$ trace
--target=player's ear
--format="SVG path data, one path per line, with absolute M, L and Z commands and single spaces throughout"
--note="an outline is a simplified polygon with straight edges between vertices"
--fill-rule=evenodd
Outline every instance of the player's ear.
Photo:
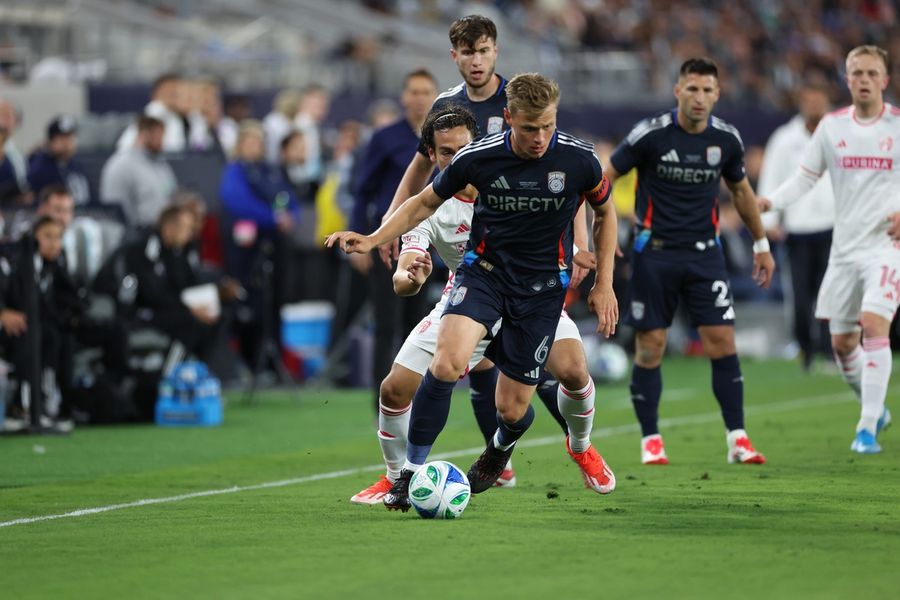
M 427 147 L 428 153 L 428 155 L 431 162 L 434 163 L 436 162 L 436 154 L 434 149 L 429 147 L 428 149 Z
M 507 106 L 503 108 L 503 113 L 504 119 L 507 124 L 511 126 L 511 114 Z
M 454 47 L 450 47 L 450 55 L 452 60 L 456 61 L 458 55 L 457 51 Z

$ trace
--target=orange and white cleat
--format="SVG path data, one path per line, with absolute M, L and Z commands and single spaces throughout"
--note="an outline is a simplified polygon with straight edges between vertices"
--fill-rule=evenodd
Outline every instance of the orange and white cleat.
M 727 458 L 729 463 L 750 464 L 763 464 L 767 461 L 762 454 L 756 451 L 749 439 L 745 430 L 741 429 L 736 429 L 727 433 L 727 437 L 728 453 Z
M 363 505 L 370 505 L 381 504 L 385 495 L 392 488 L 392 482 L 386 476 L 381 475 L 375 483 L 359 492 L 349 499 L 353 503 Z
M 654 465 L 668 465 L 669 461 L 666 454 L 662 438 L 660 434 L 653 434 L 642 438 L 641 443 L 641 459 L 643 464 Z
M 494 487 L 511 488 L 516 486 L 516 474 L 512 466 L 511 461 L 508 461 L 506 466 L 494 485 Z
M 567 435 L 566 440 L 566 450 L 575 463 L 579 466 L 584 480 L 585 486 L 601 494 L 609 494 L 615 489 L 616 483 L 614 474 L 597 451 L 591 444 L 585 452 L 575 453 L 571 449 Z

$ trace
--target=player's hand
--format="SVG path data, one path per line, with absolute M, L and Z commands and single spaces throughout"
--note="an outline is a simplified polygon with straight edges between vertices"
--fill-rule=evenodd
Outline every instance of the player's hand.
M 365 254 L 369 253 L 374 247 L 374 243 L 370 237 L 351 231 L 341 231 L 330 234 L 325 242 L 326 247 L 332 248 L 336 243 L 339 248 L 348 254 L 354 253 Z
M 770 284 L 776 267 L 774 259 L 770 252 L 754 253 L 752 276 L 754 280 L 762 289 L 768 289 Z
M 888 235 L 894 240 L 900 240 L 900 212 L 897 212 L 890 215 L 887 220 L 889 224 Z
M 195 319 L 207 325 L 213 325 L 218 319 L 218 317 L 214 315 L 211 309 L 205 306 L 197 307 L 189 309 Z
M 412 263 L 407 268 L 407 272 L 409 280 L 420 287 L 424 284 L 431 273 L 433 269 L 431 254 L 427 253 L 423 255 L 416 257 Z
M 579 250 L 573 257 L 573 266 L 581 267 L 583 269 L 592 270 L 596 269 L 596 258 L 593 251 Z
M 571 288 L 577 288 L 582 282 L 590 271 L 590 269 L 585 268 L 581 267 L 573 262 L 572 274 L 569 286 Z
M 378 247 L 378 252 L 382 261 L 388 269 L 392 269 L 392 261 L 396 261 L 399 255 L 399 240 L 396 238 L 391 241 Z
M 588 296 L 587 300 L 589 309 L 597 315 L 598 321 L 597 333 L 602 335 L 607 338 L 614 334 L 619 320 L 618 302 L 611 286 L 599 286 L 595 283 Z
M 0 323 L 4 332 L 13 337 L 18 337 L 27 331 L 27 320 L 25 314 L 19 311 L 11 309 L 5 309 L 0 312 Z
M 760 213 L 764 213 L 770 211 L 772 208 L 772 202 L 767 198 L 761 197 L 757 197 L 757 205 Z

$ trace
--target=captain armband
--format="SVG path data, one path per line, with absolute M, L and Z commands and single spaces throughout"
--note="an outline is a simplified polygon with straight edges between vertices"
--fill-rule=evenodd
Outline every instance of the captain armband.
M 598 185 L 594 189 L 583 194 L 585 200 L 592 206 L 599 206 L 605 203 L 609 198 L 611 194 L 611 186 L 608 178 L 604 175 Z

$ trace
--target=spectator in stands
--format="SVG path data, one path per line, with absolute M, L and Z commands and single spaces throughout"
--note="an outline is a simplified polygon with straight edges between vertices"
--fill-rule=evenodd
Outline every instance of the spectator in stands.
M 195 258 L 189 247 L 195 232 L 194 213 L 183 205 L 174 204 L 165 207 L 160 214 L 156 227 L 122 248 L 126 272 L 134 275 L 137 281 L 137 292 L 133 307 L 134 313 L 138 320 L 162 331 L 183 344 L 187 350 L 201 360 L 206 360 L 219 341 L 217 333 L 218 316 L 206 308 L 189 308 L 182 300 L 182 291 L 200 283 Z
M 48 123 L 46 144 L 42 148 L 30 156 L 28 171 L 28 180 L 31 189 L 40 196 L 42 190 L 48 185 L 61 184 L 67 187 L 77 205 L 84 205 L 90 203 L 90 191 L 87 178 L 80 166 L 74 159 L 77 149 L 77 123 L 72 115 L 63 114 L 56 117 Z
M 226 97 L 224 104 L 224 115 L 220 122 L 218 130 L 220 141 L 227 157 L 231 157 L 235 150 L 240 123 L 252 117 L 252 104 L 249 97 L 242 94 Z
M 437 81 L 431 73 L 425 70 L 417 70 L 406 75 L 400 101 L 404 111 L 403 117 L 394 123 L 375 132 L 361 157 L 360 167 L 355 176 L 354 191 L 356 202 L 350 223 L 350 230 L 369 233 L 378 228 L 408 165 L 417 150 L 421 127 L 437 95 Z M 411 331 L 428 310 L 429 300 L 426 294 L 399 298 L 393 291 L 392 272 L 381 262 L 376 251 L 370 254 L 350 255 L 351 264 L 359 273 L 368 274 L 370 299 L 374 308 L 375 342 L 372 379 L 377 400 L 379 384 L 389 372 L 398 334 Z
M 307 147 L 307 166 L 309 179 L 321 179 L 323 170 L 324 140 L 322 125 L 329 111 L 331 98 L 328 90 L 320 85 L 314 84 L 302 89 L 299 110 L 294 120 L 294 126 L 303 132 Z
M 205 136 L 197 140 L 196 148 L 192 143 L 192 148 L 218 154 L 224 161 L 227 157 L 227 152 L 222 142 L 223 114 L 220 86 L 214 79 L 207 78 L 198 80 L 194 83 L 197 97 L 197 114 L 202 118 Z M 191 136 L 193 141 L 195 135 L 195 131 L 192 124 Z
M 316 199 L 320 181 L 310 179 L 306 164 L 307 147 L 303 134 L 298 130 L 294 130 L 286 136 L 281 145 L 281 164 L 284 177 L 290 184 L 298 201 L 299 211 L 299 218 L 292 231 L 288 252 L 292 267 L 288 274 L 288 283 L 286 287 L 286 300 L 292 302 L 304 300 L 320 300 L 329 296 L 329 287 L 334 284 L 328 280 L 328 257 L 331 253 L 326 250 L 322 240 L 317 237 L 318 223 Z
M 265 146 L 265 135 L 261 125 L 255 121 L 244 121 L 239 133 L 235 160 L 226 167 L 221 180 L 220 195 L 224 209 L 226 272 L 237 279 L 248 291 L 247 305 L 250 311 L 242 341 L 242 352 L 249 365 L 257 365 L 256 358 L 263 340 L 260 336 L 264 328 L 267 336 L 279 331 L 280 316 L 278 312 L 283 301 L 286 243 L 286 237 L 292 230 L 299 216 L 297 199 L 289 181 L 285 178 L 279 166 L 269 164 L 264 160 Z
M 183 84 L 180 76 L 173 73 L 168 73 L 157 78 L 152 87 L 151 100 L 145 108 L 143 114 L 161 121 L 165 129 L 165 134 L 161 141 L 160 151 L 170 153 L 184 152 L 187 148 L 189 127 L 186 117 L 188 111 L 187 106 L 189 99 L 186 94 L 187 90 Z M 131 125 L 123 133 L 117 144 L 117 149 L 121 151 L 133 147 L 136 138 L 139 134 L 139 128 L 135 125 Z
M 120 205 L 129 224 L 138 227 L 149 227 L 156 223 L 163 209 L 168 203 L 177 186 L 174 172 L 161 154 L 165 128 L 163 122 L 156 118 L 144 115 L 138 119 L 137 128 L 138 133 L 133 146 L 119 151 L 111 157 L 103 167 L 100 185 L 100 199 L 103 203 Z
M 279 163 L 281 141 L 294 129 L 294 121 L 300 108 L 301 94 L 295 90 L 283 90 L 277 94 L 273 102 L 272 110 L 264 117 L 262 124 L 265 134 L 266 145 L 265 158 L 269 163 L 274 164 Z
M 18 108 L 12 101 L 0 97 L 0 138 L 2 138 L 2 151 L 0 151 L 0 206 L 4 207 L 25 205 L 30 204 L 33 198 L 27 180 L 27 166 L 23 154 L 15 144 L 14 137 L 21 120 L 21 114 Z

